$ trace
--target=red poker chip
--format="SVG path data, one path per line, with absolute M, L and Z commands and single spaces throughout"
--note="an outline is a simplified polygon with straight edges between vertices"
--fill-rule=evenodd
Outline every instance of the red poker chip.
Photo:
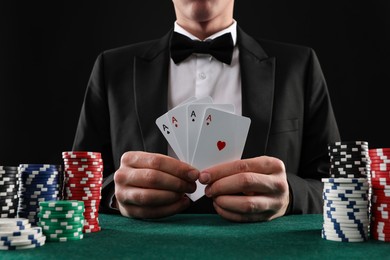
M 98 216 L 89 214 L 84 214 L 84 219 L 88 221 L 89 219 L 89 221 L 93 220 L 98 219 L 99 216 L 97 215 Z
M 94 207 L 99 208 L 100 204 L 100 199 L 96 200 L 88 200 L 84 201 L 85 208 L 86 207 Z
M 103 164 L 93 164 L 82 163 L 78 164 L 64 164 L 64 168 L 66 169 L 67 168 L 100 168 L 98 169 L 103 168 Z
M 373 193 L 372 193 L 374 196 L 388 198 L 390 199 L 390 191 L 388 190 L 378 189 L 374 189 Z
M 94 219 L 90 220 L 90 223 L 84 225 L 84 227 L 88 227 L 86 228 L 91 229 L 98 227 L 100 227 L 100 224 L 97 219 Z
M 386 178 L 390 180 L 390 172 L 382 171 L 371 171 L 371 177 L 374 178 Z
M 85 212 L 83 213 L 84 217 L 87 217 L 91 219 L 92 218 L 94 219 L 99 217 L 99 213 L 97 212 Z
M 390 155 L 386 156 L 388 155 L 383 155 L 379 156 L 375 155 L 369 155 L 369 157 L 371 161 L 374 160 L 390 160 Z
M 385 230 L 384 230 L 380 228 L 374 228 L 370 226 L 370 229 L 371 233 L 384 234 L 390 235 L 390 231 L 389 229 Z
M 390 225 L 389 223 L 385 223 L 381 222 L 380 223 L 376 222 L 372 222 L 374 223 L 371 223 L 370 228 L 372 230 L 378 231 L 385 230 L 390 230 Z
M 372 194 L 372 198 L 374 203 L 377 203 L 378 200 L 382 202 L 385 202 L 390 201 L 390 197 L 388 196 L 383 195 L 381 194 L 377 194 L 376 192 Z M 378 191 L 380 190 L 375 190 Z
M 86 201 L 90 201 L 90 200 L 94 201 L 99 200 L 99 201 L 101 200 L 101 196 L 97 197 L 93 197 L 84 195 L 76 194 L 65 194 L 66 201 L 67 200 L 77 200 L 84 201 L 84 205 L 89 205 L 89 204 L 85 202 Z M 91 203 L 92 205 L 92 202 Z
M 380 218 L 382 217 L 372 215 L 371 218 L 372 225 L 374 228 L 376 224 L 377 225 L 376 223 L 381 222 L 381 223 L 385 223 L 389 225 L 390 225 L 390 220 L 388 219 Z
M 80 184 L 86 186 L 90 184 L 94 186 L 100 185 L 103 184 L 103 180 L 91 178 L 87 180 L 82 178 L 67 178 L 69 179 L 65 179 L 64 183 L 67 184 L 73 184 L 77 185 Z
M 66 169 L 67 168 L 90 168 L 90 167 L 103 169 L 103 164 L 97 164 L 95 163 L 91 164 L 87 164 L 73 163 L 71 164 L 64 164 L 64 168 Z
M 373 234 L 371 238 L 371 239 L 384 242 L 390 242 L 390 238 L 383 238 L 377 235 L 375 235 Z
M 380 232 L 385 232 L 390 231 L 390 224 L 388 223 L 384 225 L 382 224 L 378 224 L 374 222 L 370 224 L 370 230 L 374 230 Z
M 101 231 L 101 227 L 97 227 L 92 229 L 84 228 L 83 231 L 85 233 L 93 233 Z
M 380 221 L 383 222 L 390 222 L 390 214 L 388 213 L 373 212 L 371 215 L 372 218 L 375 219 L 376 222 Z
M 77 155 L 65 155 L 67 156 L 62 156 L 63 161 L 64 160 L 66 159 L 70 160 L 77 159 L 75 160 L 81 159 L 98 160 L 102 159 L 102 157 L 101 156 L 91 155 L 87 156 Z
M 390 240 L 390 233 L 387 231 L 383 231 L 371 230 L 371 234 L 377 237 L 389 238 Z
M 390 234 L 387 232 L 380 232 L 376 231 L 372 231 L 370 232 L 373 237 L 378 238 L 385 239 L 389 240 L 390 238 Z
M 85 226 L 87 227 L 83 227 L 83 232 L 86 233 L 90 233 L 97 232 L 101 231 L 101 227 L 99 226 Z
M 390 162 L 390 156 L 388 159 L 386 157 L 382 158 L 374 157 L 370 157 L 370 162 L 374 164 L 385 164 Z M 388 160 L 389 162 L 387 162 Z
M 85 167 L 71 166 L 65 166 L 65 171 L 73 171 L 84 172 L 88 171 L 95 172 L 103 172 L 103 167 L 83 166 Z
M 101 156 L 101 153 L 100 152 L 88 151 L 63 151 L 62 154 L 62 156 L 69 156 L 73 155 L 84 156 Z
M 84 191 L 100 191 L 102 190 L 101 186 L 96 186 L 95 184 L 95 187 L 87 185 L 77 185 L 77 187 L 75 187 L 65 186 L 65 190 L 70 190 L 79 191 L 77 190 Z
M 383 203 L 379 204 L 372 204 L 371 208 L 371 212 L 390 212 L 390 208 L 388 204 L 384 204 Z
M 101 192 L 99 191 L 78 191 L 80 190 L 72 191 L 68 190 L 64 192 L 68 195 L 69 195 L 87 196 L 88 197 L 99 197 L 101 196 Z
M 86 187 L 94 189 L 98 189 L 102 190 L 102 184 L 101 182 L 99 183 L 66 183 L 65 187 L 68 188 L 73 188 Z
M 85 214 L 98 217 L 99 216 L 99 212 L 97 208 L 96 210 L 88 210 L 84 211 L 84 215 Z
M 84 212 L 83 214 L 85 218 L 91 219 L 95 219 L 99 217 L 99 213 L 97 212 Z
M 101 189 L 99 188 L 96 189 L 94 188 L 90 190 L 83 189 L 71 188 L 67 188 L 64 190 L 68 193 L 78 193 L 95 194 L 99 194 L 101 193 Z
M 102 178 L 98 177 L 91 177 L 85 176 L 87 177 L 77 177 L 65 178 L 65 181 L 72 182 L 97 182 L 101 181 L 101 182 L 103 181 Z
M 99 220 L 100 219 L 97 218 L 93 219 L 88 219 L 84 221 L 84 225 L 87 226 L 92 226 L 90 227 L 94 226 L 98 226 L 100 225 Z
M 65 193 L 69 196 L 81 196 L 86 197 L 97 198 L 101 196 L 100 190 L 99 192 L 93 192 L 77 191 L 66 191 Z
M 62 160 L 66 163 L 67 162 L 103 162 L 103 159 L 99 158 L 98 159 L 90 158 L 65 158 Z
M 72 178 L 103 178 L 103 174 L 101 172 L 83 171 L 65 171 L 65 177 Z
M 374 185 L 380 187 L 379 189 L 383 189 L 383 188 L 388 186 L 389 188 L 390 186 L 390 180 L 388 180 L 384 178 L 373 178 L 371 179 L 371 183 L 372 187 Z

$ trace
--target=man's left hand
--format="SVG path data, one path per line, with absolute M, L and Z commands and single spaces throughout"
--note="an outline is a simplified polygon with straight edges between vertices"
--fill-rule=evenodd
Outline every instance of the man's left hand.
M 222 164 L 209 168 L 201 172 L 199 179 L 200 182 L 207 185 L 205 192 L 207 196 L 213 199 L 214 203 L 214 207 L 219 215 L 229 220 L 239 222 L 251 222 L 272 220 L 285 214 L 289 204 L 289 188 L 284 163 L 280 160 L 273 157 L 262 156 L 256 158 L 240 160 Z

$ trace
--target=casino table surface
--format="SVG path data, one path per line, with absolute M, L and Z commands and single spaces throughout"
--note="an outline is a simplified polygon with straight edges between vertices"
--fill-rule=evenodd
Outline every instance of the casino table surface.
M 116 215 L 100 214 L 99 218 L 102 226 L 102 231 L 95 233 L 86 234 L 83 240 L 68 242 L 49 242 L 40 248 L 15 251 L 0 251 L 0 259 L 134 259 L 275 259 L 390 259 L 390 243 L 371 240 L 366 242 L 352 243 L 327 241 L 321 238 L 322 215 L 298 215 L 286 216 L 269 222 L 255 223 L 235 223 L 227 221 L 216 215 L 194 215 L 180 214 L 172 217 L 150 221 L 131 219 Z

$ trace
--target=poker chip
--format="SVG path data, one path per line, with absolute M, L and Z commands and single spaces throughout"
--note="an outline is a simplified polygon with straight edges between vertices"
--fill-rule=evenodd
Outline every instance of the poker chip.
M 324 219 L 321 237 L 327 240 L 343 242 L 361 242 L 366 241 L 369 237 L 369 226 L 370 222 L 369 207 L 370 189 L 369 176 L 371 163 L 369 153 L 368 142 L 364 141 L 351 141 L 349 142 L 336 142 L 328 145 L 328 152 L 330 161 L 329 174 L 329 178 L 323 178 L 322 181 L 324 185 L 323 192 L 324 205 L 323 210 L 323 217 Z
M 371 219 L 370 234 L 372 239 L 388 242 L 390 242 L 390 169 L 390 148 L 378 148 L 374 149 L 370 149 L 369 152 L 371 160 L 371 184 L 372 188 L 371 209 Z
M 46 235 L 47 241 L 54 242 L 64 242 L 72 240 L 78 240 L 83 239 L 84 221 L 84 204 L 82 201 L 66 200 L 61 200 L 57 201 L 45 201 L 39 203 L 40 211 L 38 215 L 39 219 L 38 225 L 42 228 L 42 232 Z
M 32 227 L 28 219 L 22 218 L 0 218 L 0 250 L 18 250 L 35 248 L 43 246 L 47 238 L 43 235 L 42 228 L 38 227 Z
M 39 202 L 44 201 L 49 201 L 61 199 L 62 195 L 61 166 L 48 164 L 20 164 L 18 168 L 19 180 L 20 185 L 18 191 L 19 203 L 17 213 L 18 216 L 29 220 L 31 224 L 36 225 L 38 221 L 39 206 Z
M 0 166 L 0 216 L 3 218 L 13 218 L 17 216 L 17 211 L 19 200 L 18 201 L 19 178 L 19 173 L 16 166 Z
M 86 233 L 97 232 L 101 230 L 98 220 L 98 213 L 101 197 L 101 191 L 103 179 L 103 161 L 100 153 L 96 152 L 80 151 L 71 151 L 67 152 L 63 152 L 62 154 L 64 166 L 64 198 L 70 200 L 76 200 L 84 202 L 84 223 L 83 232 Z

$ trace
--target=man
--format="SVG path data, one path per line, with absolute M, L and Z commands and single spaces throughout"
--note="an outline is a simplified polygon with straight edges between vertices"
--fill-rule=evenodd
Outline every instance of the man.
M 122 215 L 137 218 L 159 218 L 183 212 L 215 212 L 229 220 L 241 222 L 266 221 L 288 214 L 320 213 L 322 209 L 322 191 L 321 178 L 328 175 L 327 144 L 340 139 L 323 75 L 314 52 L 308 48 L 254 39 L 239 28 L 233 18 L 234 0 L 173 0 L 177 20 L 174 29 L 161 39 L 128 46 L 104 52 L 97 59 L 87 90 L 75 139 L 73 150 L 101 151 L 104 159 L 107 186 L 103 191 L 103 206 L 117 207 Z M 174 158 L 171 152 L 168 157 L 167 144 L 155 124 L 156 118 L 192 95 L 199 97 L 210 95 L 216 103 L 231 103 L 236 105 L 236 113 L 251 118 L 251 124 L 242 160 L 217 165 L 201 172 L 189 165 Z M 207 54 L 196 53 L 179 61 L 173 59 L 176 33 L 201 41 L 214 39 L 226 33 L 231 35 L 234 47 L 230 60 L 226 64 Z M 185 194 L 195 192 L 197 179 L 207 185 L 206 196 L 193 204 Z

